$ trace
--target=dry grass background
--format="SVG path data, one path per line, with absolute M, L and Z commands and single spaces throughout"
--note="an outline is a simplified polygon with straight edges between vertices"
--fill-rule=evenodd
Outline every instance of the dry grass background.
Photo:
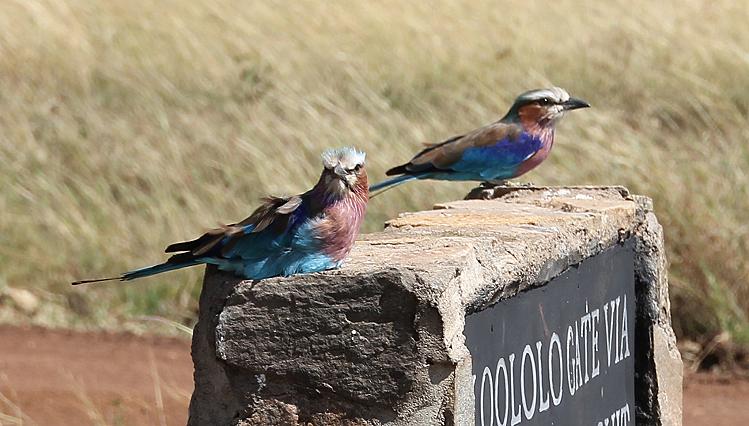
M 370 175 L 376 180 L 388 166 L 408 159 L 421 142 L 438 140 L 498 118 L 521 90 L 556 84 L 589 101 L 595 108 L 570 115 L 561 125 L 552 158 L 526 179 L 545 184 L 621 184 L 654 198 L 657 213 L 667 232 L 676 331 L 681 335 L 703 340 L 725 330 L 738 342 L 749 342 L 749 226 L 747 220 L 749 181 L 749 3 L 730 1 L 445 1 L 439 2 L 215 1 L 11 0 L 0 2 L 0 287 L 25 287 L 45 301 L 29 315 L 32 321 L 50 324 L 117 326 L 138 315 L 160 315 L 188 324 L 194 317 L 201 270 L 174 273 L 132 284 L 71 288 L 67 283 L 76 278 L 111 274 L 162 259 L 161 249 L 169 242 L 190 237 L 219 222 L 242 219 L 265 193 L 295 193 L 310 187 L 320 170 L 319 153 L 326 146 L 354 145 L 367 151 Z M 370 232 L 400 211 L 428 208 L 436 202 L 461 197 L 471 185 L 415 183 L 373 200 L 366 227 Z M 27 321 L 6 310 L 0 319 Z

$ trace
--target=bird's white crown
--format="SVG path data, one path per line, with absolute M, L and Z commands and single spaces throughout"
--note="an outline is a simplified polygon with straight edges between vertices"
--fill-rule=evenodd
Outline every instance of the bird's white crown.
M 323 164 L 326 169 L 333 169 L 338 163 L 345 169 L 352 169 L 359 165 L 364 165 L 366 154 L 363 152 L 351 147 L 343 147 L 341 148 L 329 149 L 323 152 L 321 157 Z
M 564 89 L 557 87 L 552 87 L 550 88 L 531 90 L 519 95 L 516 102 L 520 101 L 524 103 L 528 102 L 537 101 L 544 99 L 547 99 L 556 104 L 567 102 L 570 98 L 569 94 Z

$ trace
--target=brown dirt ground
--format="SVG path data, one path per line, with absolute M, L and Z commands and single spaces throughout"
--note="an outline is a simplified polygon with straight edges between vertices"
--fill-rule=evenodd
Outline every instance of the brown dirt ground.
M 193 385 L 189 342 L 185 340 L 152 336 L 142 337 L 126 334 L 90 333 L 0 326 L 0 426 L 13 424 L 36 425 L 80 425 L 95 424 L 118 425 L 185 425 L 187 417 L 187 408 Z M 749 380 L 733 377 L 721 377 L 705 373 L 688 376 L 684 390 L 684 425 L 749 425 Z
M 21 423 L 12 419 L 22 418 L 25 425 L 46 425 L 75 426 L 91 424 L 122 425 L 185 425 L 187 418 L 187 408 L 192 390 L 192 366 L 189 341 L 155 336 L 142 337 L 126 334 L 84 333 L 41 329 L 0 326 L 0 425 Z
M 685 380 L 683 401 L 684 421 L 684 426 L 708 425 L 713 426 L 742 426 L 749 425 L 749 379 L 731 375 L 718 375 L 707 373 L 695 373 L 687 376 Z

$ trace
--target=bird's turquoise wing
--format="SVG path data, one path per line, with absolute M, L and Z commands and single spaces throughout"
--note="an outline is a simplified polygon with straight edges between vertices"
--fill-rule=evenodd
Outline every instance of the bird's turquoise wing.
M 337 263 L 322 251 L 315 227 L 319 214 L 311 210 L 309 203 L 302 202 L 291 211 L 277 217 L 261 230 L 257 228 L 233 235 L 222 242 L 220 254 L 204 259 L 206 263 L 216 264 L 220 269 L 237 273 L 249 279 L 261 279 L 276 276 L 286 276 L 298 273 L 313 272 L 338 267 Z M 245 226 L 245 230 L 249 229 L 250 224 Z
M 282 239 L 295 217 L 299 216 L 298 210 L 302 203 L 301 195 L 291 197 L 270 197 L 263 200 L 263 204 L 254 211 L 249 217 L 238 223 L 230 225 L 225 225 L 207 232 L 198 238 L 193 240 L 173 244 L 166 248 L 167 253 L 177 253 L 172 257 L 178 257 L 183 260 L 202 258 L 229 259 L 240 257 L 256 248 L 259 256 L 266 251 L 271 250 L 277 245 L 283 243 Z

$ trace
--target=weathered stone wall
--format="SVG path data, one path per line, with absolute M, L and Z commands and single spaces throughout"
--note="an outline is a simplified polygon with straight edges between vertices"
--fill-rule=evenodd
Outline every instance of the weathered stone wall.
M 192 340 L 196 388 L 190 405 L 190 425 L 341 424 L 364 425 L 473 424 L 474 411 L 470 353 L 466 349 L 463 331 L 465 316 L 534 286 L 540 286 L 582 260 L 633 237 L 636 251 L 637 332 L 636 377 L 637 420 L 642 424 L 681 424 L 681 363 L 671 329 L 662 232 L 647 198 L 630 195 L 624 188 L 583 188 L 525 188 L 504 193 L 491 189 L 476 189 L 468 197 L 485 198 L 440 204 L 434 210 L 404 214 L 389 223 L 383 232 L 361 236 L 347 264 L 340 270 L 251 283 L 208 269 L 200 302 L 200 317 Z

